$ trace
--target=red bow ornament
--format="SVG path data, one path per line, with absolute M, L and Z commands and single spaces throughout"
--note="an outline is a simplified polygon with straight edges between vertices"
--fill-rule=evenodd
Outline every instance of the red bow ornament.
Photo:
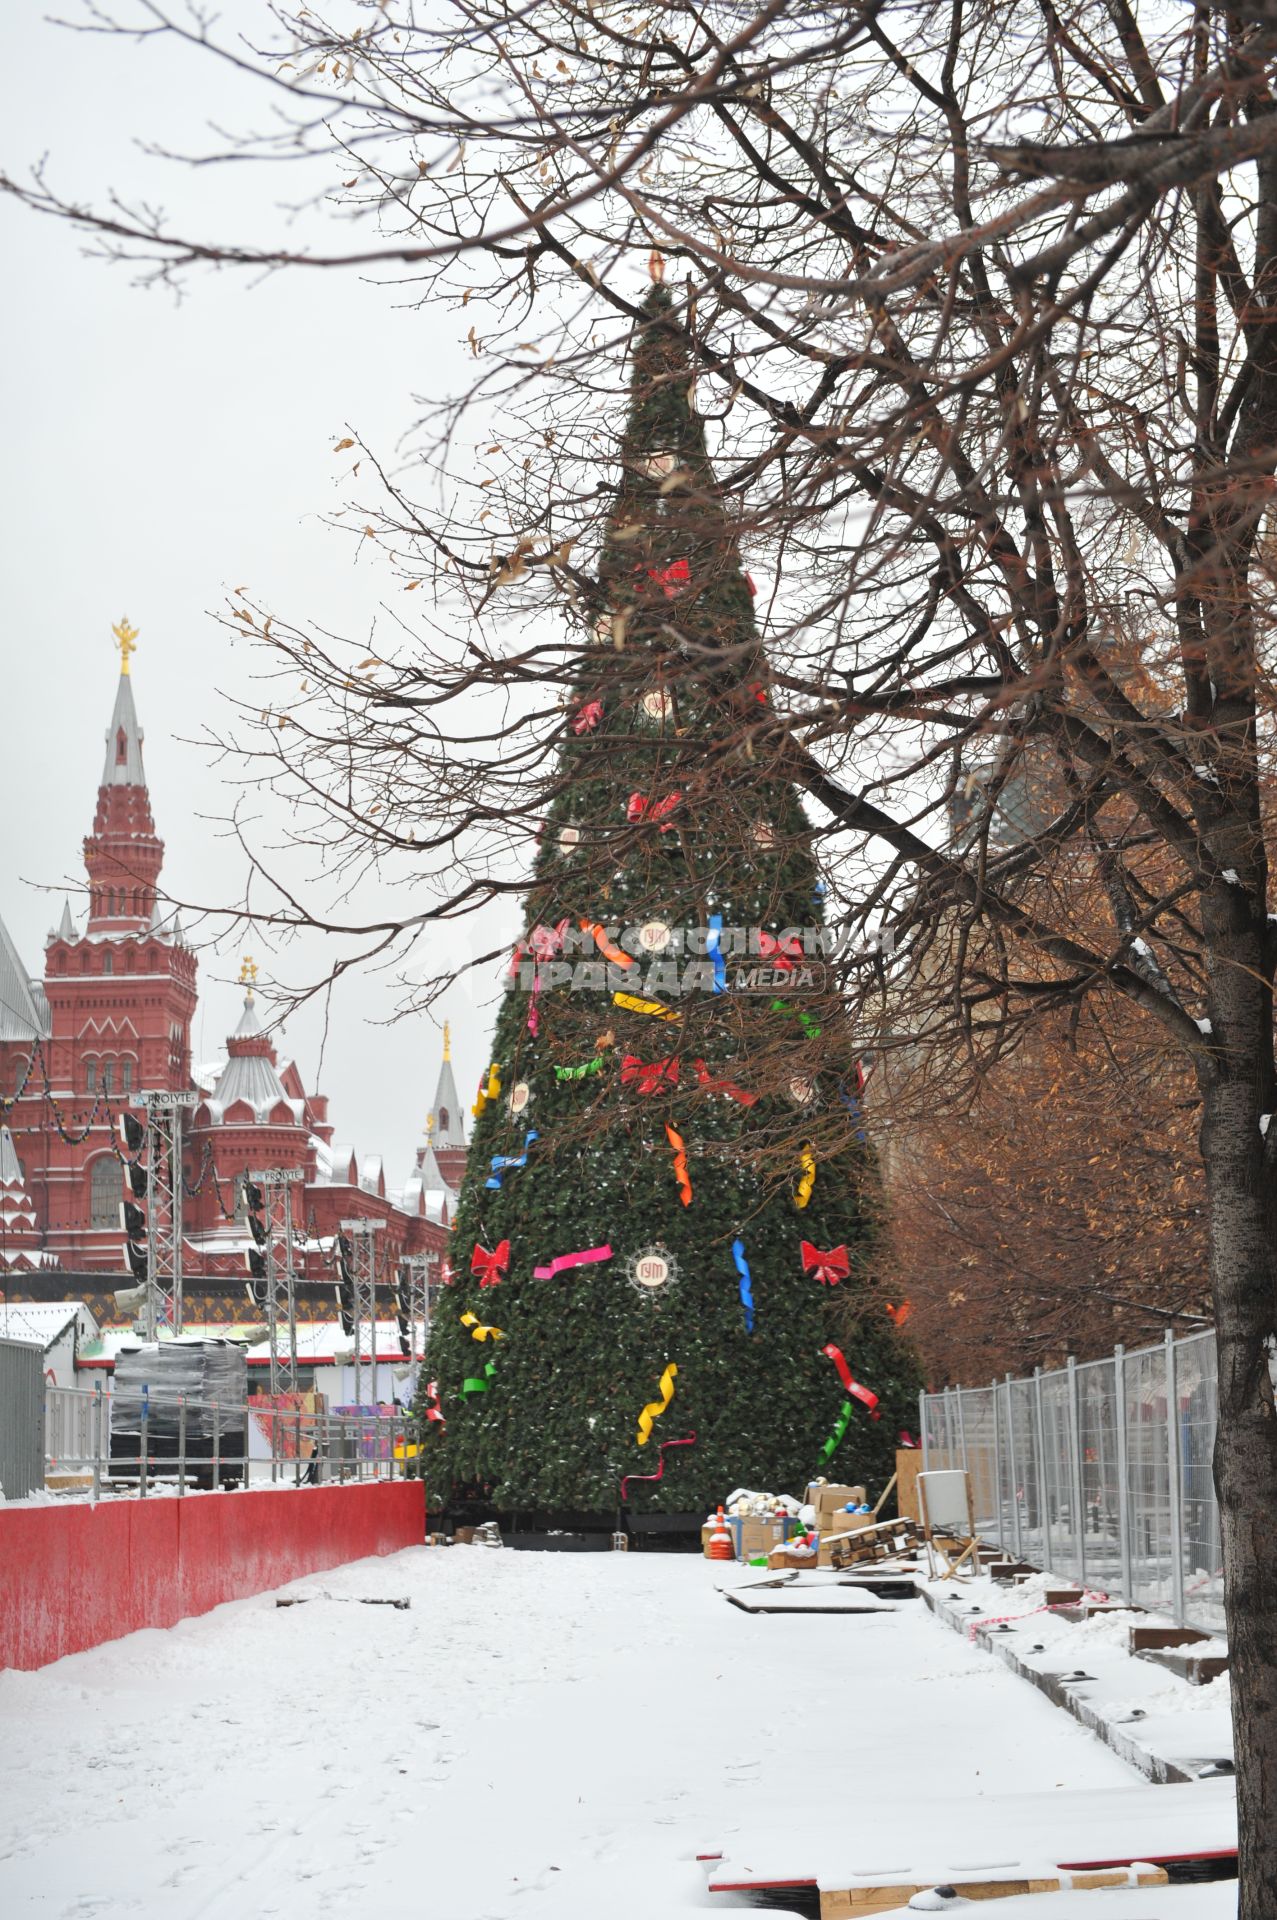
M 480 1288 L 498 1285 L 508 1267 L 510 1252 L 510 1242 L 508 1238 L 502 1240 L 495 1249 L 489 1251 L 477 1242 L 473 1251 L 471 1271 L 479 1276 Z
M 621 1079 L 623 1084 L 633 1084 L 640 1095 L 656 1094 L 667 1086 L 677 1086 L 679 1077 L 679 1062 L 676 1056 L 653 1062 L 644 1062 L 638 1058 L 627 1054 L 622 1058 Z
M 599 723 L 603 714 L 603 706 L 601 700 L 593 699 L 583 704 L 578 710 L 572 722 L 572 732 L 578 735 L 593 731 Z
M 849 1259 L 847 1247 L 843 1244 L 831 1250 L 822 1251 L 803 1239 L 801 1243 L 801 1261 L 804 1271 L 812 1271 L 819 1282 L 832 1286 L 849 1274 Z
M 794 935 L 783 941 L 765 930 L 759 929 L 757 935 L 760 958 L 770 961 L 775 971 L 793 971 L 794 960 L 801 957 L 802 950 L 800 936 Z
M 535 927 L 528 936 L 528 946 L 538 961 L 549 960 L 562 952 L 564 936 L 569 924 L 568 918 L 564 918 L 553 927 L 540 924 Z
M 676 791 L 662 799 L 649 798 L 640 792 L 631 793 L 627 804 L 626 817 L 630 823 L 654 823 L 663 821 L 681 803 L 682 795 L 680 791 Z M 667 823 L 660 828 L 662 832 L 670 831 Z
M 703 1059 L 697 1059 L 693 1062 L 700 1086 L 707 1092 L 724 1094 L 746 1107 L 750 1107 L 758 1101 L 759 1095 L 743 1089 L 733 1081 L 713 1076 Z
M 677 597 L 690 583 L 690 566 L 687 558 L 682 558 L 663 568 L 648 568 L 648 576 L 653 582 L 661 587 L 665 596 L 671 599 Z

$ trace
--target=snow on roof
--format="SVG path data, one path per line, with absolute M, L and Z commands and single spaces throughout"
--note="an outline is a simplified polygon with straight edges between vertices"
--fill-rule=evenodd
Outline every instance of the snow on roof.
M 349 1143 L 339 1143 L 335 1142 L 329 1150 L 329 1161 L 330 1167 L 329 1180 L 331 1184 L 344 1185 L 351 1184 L 348 1176 L 352 1161 L 355 1161 L 356 1185 L 358 1180 L 358 1166 L 353 1145 Z
M 83 1302 L 75 1301 L 51 1302 L 18 1302 L 0 1303 L 0 1337 L 35 1343 L 47 1350 L 81 1314 L 86 1314 L 92 1329 L 96 1333 L 96 1322 Z
M 50 1028 L 42 988 L 37 995 L 39 984 L 24 966 L 2 920 L 0 920 L 0 1040 L 25 1044 L 48 1035 Z
M 325 1365 L 353 1361 L 353 1336 L 344 1332 L 339 1321 L 298 1322 L 296 1359 L 302 1365 Z M 240 1340 L 249 1345 L 248 1359 L 251 1366 L 270 1362 L 264 1324 L 259 1320 L 247 1322 L 223 1322 L 184 1326 L 183 1340 L 218 1338 Z M 379 1363 L 403 1363 L 404 1357 L 400 1348 L 397 1321 L 378 1319 L 376 1349 Z M 128 1328 L 107 1328 L 102 1331 L 100 1348 L 94 1351 L 112 1363 L 121 1350 L 138 1346 L 138 1335 Z

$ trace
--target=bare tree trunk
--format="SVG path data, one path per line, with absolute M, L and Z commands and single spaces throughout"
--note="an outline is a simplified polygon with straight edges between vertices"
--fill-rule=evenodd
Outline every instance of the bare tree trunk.
M 1210 1261 L 1217 1320 L 1218 1410 L 1214 1463 L 1222 1539 L 1237 1780 L 1242 1920 L 1271 1920 L 1277 1913 L 1277 1861 L 1270 1839 L 1277 1821 L 1277 1425 L 1268 1362 L 1276 1317 L 1277 1259 L 1269 1176 L 1265 1173 L 1255 1080 L 1221 1073 L 1206 1090 L 1202 1141 L 1210 1203 Z M 1219 981 L 1219 998 L 1234 1005 L 1222 1015 L 1225 1028 L 1268 1023 L 1267 990 L 1242 975 Z
M 1277 1821 L 1277 1421 L 1268 1358 L 1277 1348 L 1277 1241 L 1271 1158 L 1264 1117 L 1274 1106 L 1272 1001 L 1266 912 L 1267 864 L 1259 815 L 1253 708 L 1247 697 L 1224 700 L 1224 739 L 1236 749 L 1223 755 L 1224 795 L 1215 820 L 1204 819 L 1204 839 L 1222 876 L 1202 892 L 1202 923 L 1208 967 L 1214 1067 L 1202 1076 L 1204 1111 L 1201 1140 L 1209 1199 L 1210 1266 L 1217 1322 L 1218 1410 L 1214 1464 L 1221 1527 L 1237 1783 L 1241 1894 L 1239 1920 L 1272 1920 L 1277 1913 L 1277 1852 L 1271 1844 Z

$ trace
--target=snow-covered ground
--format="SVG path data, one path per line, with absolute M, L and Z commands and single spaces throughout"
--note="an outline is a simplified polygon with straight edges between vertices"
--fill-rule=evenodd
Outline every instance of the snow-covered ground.
M 278 1610 L 272 1594 L 233 1604 L 168 1631 L 142 1632 L 35 1673 L 0 1673 L 0 1914 L 83 1920 L 132 1915 L 178 1920 L 388 1914 L 458 1920 L 651 1920 L 733 1909 L 734 1896 L 708 1894 L 697 1853 L 748 1854 L 754 1835 L 915 1830 L 930 1798 L 1139 1785 L 1126 1765 L 1031 1687 L 932 1618 L 918 1599 L 863 1617 L 747 1616 L 714 1591 L 752 1576 L 686 1556 L 545 1554 L 419 1548 L 299 1582 L 289 1592 L 411 1597 L 411 1611 L 324 1601 Z M 1200 1920 L 1229 1912 L 1233 1888 L 1052 1897 L 1042 1920 L 1071 1920 L 1075 1900 L 1100 1900 L 1100 1920 Z
M 1037 1573 L 1010 1591 L 998 1587 L 985 1575 L 966 1583 L 959 1594 L 937 1582 L 932 1589 L 947 1616 L 969 1633 L 996 1621 L 986 1640 L 1022 1663 L 1024 1670 L 1058 1679 L 1063 1693 L 1121 1732 L 1133 1750 L 1140 1748 L 1196 1778 L 1213 1763 L 1231 1763 L 1233 1755 L 1230 1684 L 1227 1673 L 1196 1687 L 1153 1662 L 1132 1656 L 1127 1649 L 1132 1625 L 1173 1624 L 1171 1616 L 1119 1609 L 1076 1623 L 1044 1605 L 1045 1589 L 1061 1584 L 1050 1576 Z M 1225 1640 L 1199 1641 L 1190 1651 L 1227 1655 Z

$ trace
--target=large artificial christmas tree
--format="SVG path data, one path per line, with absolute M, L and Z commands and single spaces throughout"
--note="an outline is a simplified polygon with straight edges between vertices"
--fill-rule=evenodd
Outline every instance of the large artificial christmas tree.
M 900 1429 L 914 1425 L 918 1379 L 913 1352 L 862 1278 L 875 1180 L 859 1114 L 854 1046 L 823 979 L 822 889 L 800 800 L 777 768 L 781 746 L 736 531 L 717 486 L 694 405 L 687 342 L 666 290 L 654 286 L 634 340 L 631 399 L 582 668 L 545 807 L 526 923 L 499 1016 L 453 1234 L 450 1285 L 441 1290 L 427 1355 L 425 1470 L 432 1499 L 482 1491 L 496 1508 L 606 1514 L 624 1502 L 637 1511 L 702 1512 L 736 1486 L 795 1492 L 818 1473 L 884 1484 Z

